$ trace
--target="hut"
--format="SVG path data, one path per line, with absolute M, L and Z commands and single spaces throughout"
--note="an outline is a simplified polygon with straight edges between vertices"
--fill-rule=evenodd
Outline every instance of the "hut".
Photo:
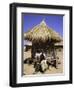
M 24 39 L 32 42 L 32 47 L 31 51 L 32 55 L 32 58 L 35 58 L 35 54 L 37 51 L 37 50 L 45 52 L 46 56 L 48 56 L 52 54 L 53 57 L 54 55 L 54 59 L 56 57 L 55 54 L 55 43 L 60 42 L 62 41 L 62 37 L 56 32 L 51 28 L 48 27 L 44 20 L 42 22 L 34 27 L 30 30 L 28 32 L 24 33 Z
M 63 60 L 63 39 L 61 42 L 57 43 L 55 43 L 55 50 L 56 52 L 55 53 L 58 60 L 59 63 L 60 61 L 60 64 Z

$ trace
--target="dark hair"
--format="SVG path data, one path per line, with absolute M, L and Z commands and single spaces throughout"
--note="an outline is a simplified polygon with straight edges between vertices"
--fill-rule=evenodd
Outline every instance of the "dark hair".
M 41 51 L 39 49 L 35 52 L 40 53 Z

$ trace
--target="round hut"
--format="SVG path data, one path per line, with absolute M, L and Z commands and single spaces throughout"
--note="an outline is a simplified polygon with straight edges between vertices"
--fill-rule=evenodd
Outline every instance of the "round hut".
M 62 39 L 62 37 L 56 32 L 52 29 L 48 27 L 44 20 L 42 22 L 34 27 L 30 30 L 24 34 L 24 39 L 27 40 L 31 41 L 32 43 L 32 58 L 36 57 L 35 56 L 35 54 L 38 50 L 41 51 L 45 52 L 46 55 L 50 55 L 51 52 L 55 59 L 55 50 L 54 46 L 56 42 L 60 42 Z

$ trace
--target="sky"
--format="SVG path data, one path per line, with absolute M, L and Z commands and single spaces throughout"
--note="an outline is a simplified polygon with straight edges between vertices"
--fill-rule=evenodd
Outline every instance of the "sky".
M 48 26 L 49 27 L 53 29 L 53 30 L 57 32 L 63 37 L 63 15 L 54 15 L 48 14 L 50 15 L 44 14 L 38 14 L 28 13 L 24 14 L 26 13 L 22 14 L 22 20 L 23 24 L 22 22 L 23 26 L 22 24 L 23 28 L 23 31 L 26 32 L 30 30 L 35 26 L 39 24 L 42 20 L 44 20 Z

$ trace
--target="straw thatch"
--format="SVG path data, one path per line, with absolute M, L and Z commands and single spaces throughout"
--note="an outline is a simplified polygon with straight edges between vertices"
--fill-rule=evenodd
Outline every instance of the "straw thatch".
M 46 41 L 51 41 L 52 40 L 57 42 L 62 40 L 61 36 L 56 32 L 50 28 L 46 25 L 45 21 L 42 21 L 41 23 L 34 27 L 29 31 L 24 34 L 25 39 L 29 40 L 33 42 L 36 41 L 36 42 L 39 41 L 45 42 Z

